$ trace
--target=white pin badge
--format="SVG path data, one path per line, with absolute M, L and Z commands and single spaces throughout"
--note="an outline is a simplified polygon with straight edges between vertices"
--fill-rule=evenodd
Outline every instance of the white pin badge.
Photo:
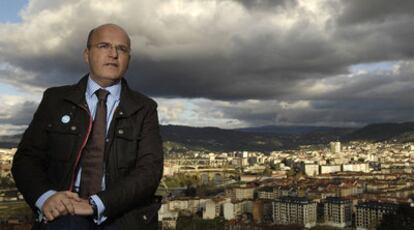
M 70 120 L 70 116 L 68 115 L 64 115 L 63 117 L 62 115 L 61 121 L 62 123 L 67 124 Z

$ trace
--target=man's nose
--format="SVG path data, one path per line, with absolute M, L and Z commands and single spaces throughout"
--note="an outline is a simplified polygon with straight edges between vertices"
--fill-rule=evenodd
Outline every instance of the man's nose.
M 109 54 L 111 57 L 117 58 L 119 55 L 118 51 L 119 52 L 117 47 L 115 46 L 111 46 Z

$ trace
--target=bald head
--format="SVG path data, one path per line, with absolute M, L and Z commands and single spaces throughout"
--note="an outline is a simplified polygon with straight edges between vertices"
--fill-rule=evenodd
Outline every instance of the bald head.
M 118 25 L 112 24 L 105 24 L 91 30 L 88 37 L 87 46 L 83 54 L 84 60 L 89 66 L 90 72 L 89 76 L 102 87 L 106 87 L 114 84 L 121 79 L 125 72 L 127 71 L 130 58 L 130 39 L 126 31 Z
M 91 30 L 88 35 L 87 42 L 87 48 L 90 48 L 93 39 L 96 34 L 103 30 L 108 29 L 117 30 L 124 34 L 126 37 L 128 41 L 128 45 L 130 46 L 130 39 L 128 33 L 121 27 L 115 24 L 109 23 L 108 24 L 104 24 L 97 27 Z

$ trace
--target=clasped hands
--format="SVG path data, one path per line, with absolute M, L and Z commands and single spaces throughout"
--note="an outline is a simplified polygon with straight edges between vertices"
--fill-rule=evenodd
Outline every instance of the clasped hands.
M 80 198 L 78 194 L 70 191 L 60 191 L 49 197 L 45 202 L 42 208 L 43 215 L 46 221 L 51 221 L 61 216 L 67 215 L 71 215 L 88 216 L 93 214 L 93 210 L 91 206 L 88 201 L 88 200 Z

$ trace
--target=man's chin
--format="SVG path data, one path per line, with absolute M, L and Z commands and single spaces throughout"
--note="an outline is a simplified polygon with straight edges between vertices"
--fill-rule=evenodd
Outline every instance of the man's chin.
M 112 85 L 112 84 L 117 82 L 123 77 L 119 75 L 102 75 L 98 77 L 92 77 L 99 85 L 100 83 L 107 86 Z
M 109 81 L 117 81 L 121 79 L 123 77 L 119 75 L 108 75 L 101 78 L 104 80 Z

